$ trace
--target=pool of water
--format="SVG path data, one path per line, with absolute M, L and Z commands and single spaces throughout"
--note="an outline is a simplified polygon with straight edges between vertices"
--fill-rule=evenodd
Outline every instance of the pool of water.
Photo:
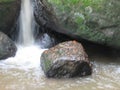
M 110 53 L 108 52 L 110 51 L 104 51 L 104 48 L 102 51 L 98 52 L 100 50 L 95 51 L 94 52 L 94 48 L 91 48 L 92 51 L 88 52 L 90 60 L 93 65 L 93 74 L 90 76 L 80 78 L 64 79 L 50 79 L 45 76 L 40 66 L 40 57 L 41 53 L 45 50 L 38 48 L 40 47 L 33 46 L 29 46 L 31 47 L 19 47 L 16 57 L 7 59 L 7 60 L 0 61 L 0 90 L 120 90 L 120 58 L 118 54 L 117 56 Z

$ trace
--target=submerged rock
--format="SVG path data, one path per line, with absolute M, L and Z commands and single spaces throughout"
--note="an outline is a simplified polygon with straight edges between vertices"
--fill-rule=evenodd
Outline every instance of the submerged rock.
M 44 71 L 47 77 L 54 77 L 56 78 L 67 77 L 67 78 L 80 76 L 80 77 L 84 76 L 89 75 L 92 73 L 92 68 L 90 63 L 88 59 L 88 56 L 84 50 L 83 46 L 79 43 L 75 41 L 67 41 L 69 42 L 64 42 L 59 44 L 54 47 L 53 47 L 48 50 L 44 51 L 41 57 L 41 64 L 42 68 Z
M 7 58 L 15 55 L 17 48 L 13 41 L 6 35 L 4 33 L 0 32 L 0 59 L 6 59 Z

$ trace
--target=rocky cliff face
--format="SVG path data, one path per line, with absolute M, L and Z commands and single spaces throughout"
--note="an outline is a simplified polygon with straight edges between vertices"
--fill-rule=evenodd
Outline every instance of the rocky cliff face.
M 11 31 L 11 29 L 15 23 L 18 17 L 20 9 L 20 0 L 0 0 L 0 31 L 5 32 L 3 33 L 9 34 Z
M 120 5 L 120 1 L 118 0 L 91 0 L 69 0 L 71 1 L 65 0 L 47 0 L 43 2 L 42 0 L 38 0 L 36 5 L 35 12 L 36 21 L 42 26 L 54 31 L 65 34 L 74 38 L 75 39 L 81 39 L 79 38 L 85 39 L 92 42 L 97 43 L 108 46 L 116 48 L 120 48 L 120 11 L 119 13 Z M 50 7 L 50 3 L 53 9 L 49 9 Z M 39 11 L 41 11 L 44 13 L 39 13 Z

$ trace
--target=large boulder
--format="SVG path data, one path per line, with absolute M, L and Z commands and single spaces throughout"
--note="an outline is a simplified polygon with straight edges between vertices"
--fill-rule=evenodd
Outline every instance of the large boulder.
M 22 0 L 0 0 L 0 31 L 5 32 L 3 33 L 10 34 L 12 32 L 11 29 L 14 25 L 19 15 L 20 7 L 20 1 Z
M 17 48 L 13 41 L 6 35 L 4 33 L 0 32 L 0 61 L 2 59 L 6 59 L 6 58 L 14 56 L 17 50 Z
M 37 1 L 41 3 L 36 4 L 37 6 L 35 10 L 35 13 L 36 21 L 41 25 L 57 32 L 59 32 L 70 36 L 74 38 L 75 39 L 80 39 L 80 38 L 96 43 L 120 49 L 120 11 L 119 13 L 120 7 L 120 0 L 56 0 L 39 0 Z M 51 5 L 53 9 L 48 9 L 51 8 L 49 3 L 51 3 Z M 38 11 L 43 10 L 45 11 L 42 13 Z M 36 14 L 37 13 L 39 14 Z M 50 17 L 51 16 L 53 17 Z
M 59 44 L 54 47 L 53 47 L 48 50 L 44 51 L 41 57 L 41 64 L 42 68 L 45 73 L 47 77 L 61 78 L 65 77 L 69 78 L 71 77 L 75 77 L 79 76 L 80 77 L 84 76 L 89 75 L 92 73 L 92 68 L 90 63 L 88 59 L 88 56 L 84 50 L 83 46 L 79 43 L 75 41 L 66 41 L 68 42 L 64 42 Z

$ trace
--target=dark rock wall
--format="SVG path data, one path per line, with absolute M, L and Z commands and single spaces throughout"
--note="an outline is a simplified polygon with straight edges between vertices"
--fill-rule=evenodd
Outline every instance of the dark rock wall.
M 20 0 L 7 0 L 9 1 L 5 0 L 6 1 L 2 0 L 4 1 L 0 1 L 0 31 L 1 31 L 7 34 L 8 35 L 10 35 L 11 31 L 12 33 L 12 28 L 14 25 L 19 15 L 20 9 Z

